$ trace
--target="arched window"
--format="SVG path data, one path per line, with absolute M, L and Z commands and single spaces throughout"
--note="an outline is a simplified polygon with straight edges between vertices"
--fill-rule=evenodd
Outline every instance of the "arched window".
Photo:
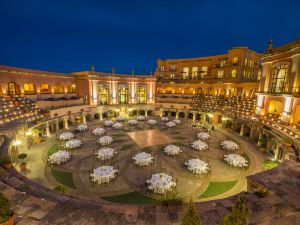
M 119 88 L 119 104 L 128 104 L 128 92 L 129 94 L 128 88 L 127 86 L 123 86 Z
M 70 86 L 69 84 L 69 88 L 68 92 L 71 93 L 75 93 L 76 91 L 76 85 L 75 84 L 71 84 Z
M 25 83 L 24 86 L 24 93 L 26 94 L 35 93 L 35 85 L 31 83 Z
M 273 68 L 273 73 L 271 87 L 271 92 L 279 93 L 283 93 L 285 90 L 287 86 L 287 80 L 288 64 L 282 64 Z
M 146 87 L 142 86 L 139 86 L 137 90 L 137 102 L 142 104 L 145 103 L 146 103 L 147 99 L 147 94 Z
M 43 93 L 50 93 L 50 85 L 48 84 L 41 84 L 40 87 L 40 92 Z
M 98 99 L 99 105 L 105 105 L 109 104 L 109 90 L 107 85 L 100 84 L 98 87 Z
M 64 93 L 64 86 L 59 84 L 57 84 L 54 86 L 54 90 L 53 88 L 54 93 L 58 94 L 63 93 Z

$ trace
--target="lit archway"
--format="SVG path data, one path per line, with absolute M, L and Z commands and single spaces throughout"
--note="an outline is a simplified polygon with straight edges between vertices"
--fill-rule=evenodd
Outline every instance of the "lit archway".
M 269 102 L 268 113 L 278 114 L 281 115 L 283 111 L 283 107 L 284 107 L 282 102 L 276 100 L 272 100 Z

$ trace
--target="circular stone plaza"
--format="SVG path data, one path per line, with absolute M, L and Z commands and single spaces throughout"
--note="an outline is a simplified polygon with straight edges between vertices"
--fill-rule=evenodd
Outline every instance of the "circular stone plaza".
M 273 48 L 270 41 L 265 54 L 259 54 L 247 48 L 232 48 L 225 54 L 200 58 L 157 61 L 157 68 L 154 74 L 146 75 L 107 73 L 97 72 L 93 66 L 89 71 L 66 74 L 5 66 L 0 66 L 0 135 L 1 146 L 0 191 L 13 204 L 15 224 L 181 224 L 187 203 L 192 199 L 204 224 L 217 224 L 229 213 L 236 200 L 242 196 L 246 197 L 250 213 L 249 224 L 299 224 L 300 200 L 300 168 L 299 164 L 300 130 L 300 38 L 281 47 Z

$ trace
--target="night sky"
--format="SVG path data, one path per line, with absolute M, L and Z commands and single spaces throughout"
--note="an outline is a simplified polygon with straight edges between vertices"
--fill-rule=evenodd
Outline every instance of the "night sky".
M 283 0 L 223 1 L 209 0 L 205 1 L 197 0 L 157 0 L 146 1 L 122 0 L 118 1 L 108 0 L 103 1 L 99 0 L 34 0 L 0 0 L 0 64 L 5 65 L 60 72 L 69 72 L 89 70 L 93 63 L 97 71 L 109 72 L 113 66 L 118 73 L 131 73 L 132 68 L 137 73 L 144 74 L 156 68 L 156 59 L 197 57 L 224 53 L 233 46 L 245 46 L 262 53 L 267 45 L 267 41 L 272 37 L 275 47 L 293 40 L 300 36 L 300 0 Z

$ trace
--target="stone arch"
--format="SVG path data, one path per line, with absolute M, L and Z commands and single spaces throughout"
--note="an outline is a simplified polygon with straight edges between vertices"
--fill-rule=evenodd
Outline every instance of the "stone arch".
M 185 118 L 185 113 L 181 111 L 182 112 L 179 112 L 178 116 L 181 118 Z
M 281 115 L 283 111 L 284 105 L 282 102 L 282 101 L 275 100 L 271 100 L 268 105 L 268 113 L 275 113 Z
M 293 123 L 296 124 L 300 123 L 300 105 L 298 105 L 295 110 L 295 111 L 293 119 Z

